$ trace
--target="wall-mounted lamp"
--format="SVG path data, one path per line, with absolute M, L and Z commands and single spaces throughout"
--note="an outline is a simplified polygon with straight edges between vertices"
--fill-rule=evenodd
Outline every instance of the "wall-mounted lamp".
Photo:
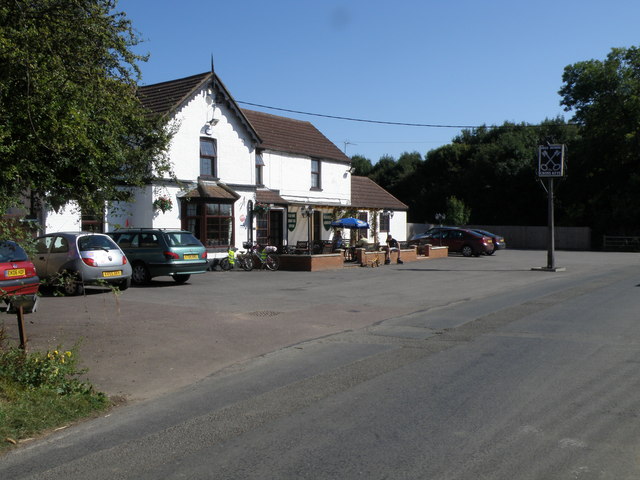
M 394 214 L 394 211 L 386 210 L 385 209 L 382 213 L 390 218 L 393 218 Z
M 355 172 L 356 168 L 356 167 L 351 166 L 350 168 L 346 170 L 346 173 L 353 174 Z
M 301 207 L 300 212 L 302 216 L 303 217 L 307 218 L 313 215 L 314 211 L 314 210 L 311 206 L 307 205 Z

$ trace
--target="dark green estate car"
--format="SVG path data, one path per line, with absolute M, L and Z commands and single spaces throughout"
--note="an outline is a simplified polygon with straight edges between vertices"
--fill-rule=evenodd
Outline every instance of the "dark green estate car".
M 139 229 L 123 229 L 108 233 L 125 253 L 132 267 L 132 282 L 139 285 L 148 283 L 152 278 L 160 276 L 172 276 L 175 282 L 181 284 L 187 281 L 192 274 L 206 273 L 208 267 L 207 254 L 206 250 L 202 243 L 189 231 L 152 228 L 143 228 Z

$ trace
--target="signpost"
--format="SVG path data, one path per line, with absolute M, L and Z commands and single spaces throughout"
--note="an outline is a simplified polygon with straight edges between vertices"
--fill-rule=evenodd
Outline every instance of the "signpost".
M 555 265 L 555 238 L 554 215 L 554 179 L 564 177 L 565 155 L 565 144 L 549 144 L 539 146 L 538 165 L 537 175 L 542 183 L 545 177 L 547 180 L 546 190 L 548 195 L 548 233 L 547 237 L 548 247 L 546 268 L 540 268 L 535 270 L 556 271 L 564 271 L 564 268 L 557 268 Z

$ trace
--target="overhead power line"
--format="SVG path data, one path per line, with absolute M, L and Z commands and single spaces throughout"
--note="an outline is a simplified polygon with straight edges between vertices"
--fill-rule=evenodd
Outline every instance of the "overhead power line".
M 418 127 L 435 128 L 448 128 L 467 129 L 490 128 L 503 128 L 506 126 L 470 125 L 458 125 L 436 124 L 432 124 L 412 123 L 387 121 L 364 119 L 324 114 L 315 113 L 269 106 L 265 105 L 242 101 L 237 101 L 237 103 L 257 107 L 279 111 L 326 118 L 366 123 L 389 125 Z M 543 127 L 546 125 L 524 125 L 527 127 Z M 513 128 L 518 128 L 523 127 L 523 125 L 513 125 Z M 565 125 L 575 125 L 570 122 Z

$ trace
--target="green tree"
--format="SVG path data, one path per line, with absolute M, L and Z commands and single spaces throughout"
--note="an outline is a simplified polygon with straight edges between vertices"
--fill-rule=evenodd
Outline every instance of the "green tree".
M 136 89 L 140 74 L 137 63 L 147 59 L 132 52 L 132 47 L 140 42 L 124 13 L 115 12 L 116 0 L 4 0 L 0 5 L 0 159 L 3 174 L 0 180 L 0 213 L 19 202 L 25 192 L 34 192 L 56 209 L 72 198 L 89 208 L 100 210 L 105 201 L 128 199 L 125 186 L 143 185 L 154 175 L 169 172 L 169 165 L 164 155 L 170 136 L 161 119 L 151 117 L 136 98 Z
M 449 144 L 429 152 L 425 161 L 415 173 L 415 179 L 423 185 L 417 221 L 434 218 L 435 213 L 447 210 L 447 198 L 454 196 L 472 209 L 470 221 L 477 224 L 545 225 L 546 221 L 546 195 L 535 177 L 538 146 L 549 141 L 560 143 L 572 143 L 576 138 L 576 126 L 566 124 L 562 118 L 543 121 L 540 125 L 516 124 L 505 122 L 502 126 L 484 127 L 464 131 Z
M 454 196 L 452 196 L 447 198 L 446 203 L 447 205 L 445 214 L 446 216 L 446 222 L 451 225 L 465 225 L 468 223 L 471 213 L 470 208 L 464 204 L 465 203 Z
M 563 76 L 563 86 L 559 92 L 566 110 L 573 112 L 573 120 L 580 125 L 581 142 L 570 152 L 569 174 L 566 187 L 569 202 L 567 206 L 574 220 L 594 227 L 596 233 L 635 233 L 639 232 L 640 190 L 640 48 L 613 48 L 604 61 L 598 60 L 582 61 L 566 67 Z
M 368 176 L 373 168 L 371 161 L 363 156 L 359 155 L 355 155 L 351 157 L 351 166 L 355 169 L 353 175 L 364 176 Z

